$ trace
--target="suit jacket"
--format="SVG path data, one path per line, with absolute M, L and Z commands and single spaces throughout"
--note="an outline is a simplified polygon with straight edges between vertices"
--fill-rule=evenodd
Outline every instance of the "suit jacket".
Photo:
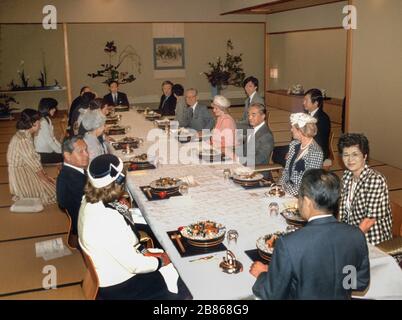
M 179 127 L 184 127 L 189 125 L 189 120 L 187 120 L 188 115 L 187 112 L 187 106 L 184 100 L 184 98 L 183 96 L 179 96 L 177 99 L 176 103 L 175 116 L 175 120 L 179 122 Z
M 275 249 L 269 267 L 269 271 L 260 274 L 253 287 L 254 294 L 263 299 L 304 299 L 308 300 L 325 299 L 350 299 L 352 290 L 361 291 L 365 290 L 369 284 L 370 278 L 370 268 L 367 243 L 364 235 L 358 228 L 338 222 L 334 216 L 313 220 L 301 229 L 278 239 L 275 245 Z M 350 271 L 349 266 L 356 271 L 356 286 L 352 288 L 344 288 L 344 284 L 352 284 L 353 272 Z
M 273 135 L 271 131 L 265 122 L 262 127 L 251 137 L 249 142 L 248 136 L 244 138 L 243 151 L 243 156 L 248 158 L 246 165 L 253 166 L 253 160 L 255 165 L 268 164 L 274 147 L 274 142 Z M 252 135 L 252 130 L 248 132 Z M 250 160 L 248 157 L 251 157 Z
M 312 143 L 308 146 L 308 151 L 297 161 L 296 160 L 301 147 L 301 142 L 294 140 L 289 144 L 289 148 L 288 159 L 287 157 L 285 168 L 282 175 L 280 179 L 280 183 L 284 186 L 285 191 L 292 195 L 296 196 L 298 193 L 302 178 L 305 172 L 310 169 L 318 169 L 322 167 L 323 161 L 323 154 L 321 149 L 318 145 L 313 139 Z
M 250 102 L 249 96 L 245 101 L 245 106 L 243 112 L 242 119 L 237 122 L 237 128 L 240 129 L 247 129 L 252 127 L 249 125 L 248 116 L 248 109 L 251 104 L 255 103 L 259 103 L 263 105 L 265 105 L 265 101 L 264 100 L 258 93 L 259 92 L 255 92 L 255 93 L 251 101 Z
M 166 96 L 164 95 L 162 95 L 160 101 L 159 107 L 159 111 L 158 111 L 162 116 L 175 115 L 175 111 L 177 99 L 173 94 L 169 96 L 165 102 Z
M 103 97 L 103 98 L 107 103 L 110 106 L 116 106 L 120 105 L 125 106 L 130 106 L 128 99 L 126 94 L 122 92 L 117 92 L 117 103 L 114 103 L 113 98 L 111 93 L 108 94 Z
M 70 216 L 72 220 L 72 233 L 77 234 L 78 215 L 87 179 L 86 175 L 70 167 L 63 165 L 63 166 L 57 178 L 56 185 L 56 189 L 57 201 L 61 209 L 67 209 Z
M 314 139 L 321 148 L 323 152 L 324 156 L 324 160 L 329 158 L 329 141 L 331 128 L 331 124 L 329 116 L 328 116 L 320 107 L 314 115 L 314 119 L 315 117 L 317 120 L 317 134 L 314 138 Z
M 81 95 L 77 97 L 73 100 L 73 101 L 70 108 L 69 113 L 68 126 L 72 126 L 74 124 L 73 119 L 73 114 L 74 114 L 76 109 L 81 105 L 82 100 L 82 96 Z
M 350 209 L 348 209 L 347 202 L 348 195 L 351 189 L 351 185 L 353 180 L 353 174 L 350 170 L 345 171 L 342 180 L 342 186 L 339 216 L 341 221 L 358 227 L 361 222 L 364 218 L 375 218 L 376 222 L 366 234 L 366 238 L 371 244 L 376 245 L 392 238 L 392 217 L 388 189 L 386 180 L 384 176 L 378 172 L 370 168 L 366 165 L 355 188 L 354 194 Z
M 205 105 L 200 105 L 202 104 L 197 103 L 194 113 L 191 107 L 187 107 L 187 114 L 188 122 L 187 127 L 189 127 L 197 131 L 202 131 L 200 130 L 207 129 L 212 130 L 215 124 L 215 121 L 211 113 L 207 108 Z

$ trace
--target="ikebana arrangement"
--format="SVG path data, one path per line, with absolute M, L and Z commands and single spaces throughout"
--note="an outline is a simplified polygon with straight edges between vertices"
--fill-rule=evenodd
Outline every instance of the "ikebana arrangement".
M 124 61 L 130 62 L 132 70 L 134 70 L 134 66 L 136 66 L 137 72 L 141 74 L 141 63 L 140 58 L 135 49 L 129 44 L 117 57 L 117 62 L 113 63 L 113 59 L 117 54 L 117 47 L 113 41 L 108 41 L 105 46 L 104 51 L 107 55 L 108 59 L 108 63 L 104 64 L 101 64 L 101 68 L 94 73 L 89 73 L 88 76 L 92 78 L 102 77 L 106 79 L 102 82 L 108 84 L 112 81 L 118 81 L 120 85 L 132 82 L 136 80 L 136 78 L 133 73 L 130 73 L 126 71 L 118 71 Z
M 11 104 L 13 103 L 18 104 L 20 103 L 17 101 L 12 97 L 8 95 L 4 94 L 0 94 L 0 119 L 5 119 L 5 118 L 9 119 L 12 117 L 11 112 L 11 111 L 16 110 L 15 108 L 11 108 Z
M 61 87 L 56 79 L 54 85 L 48 85 L 47 80 L 47 71 L 44 56 L 43 59 L 43 67 L 40 73 L 40 77 L 36 80 L 38 80 L 40 84 L 39 86 L 35 85 L 29 85 L 30 76 L 25 73 L 24 67 L 25 63 L 24 60 L 21 60 L 17 73 L 20 81 L 20 83 L 15 83 L 13 78 L 9 84 L 8 83 L 9 90 L 14 91 L 38 90 L 44 90 L 61 89 Z
M 234 48 L 232 41 L 229 39 L 226 44 L 226 56 L 224 61 L 221 57 L 217 57 L 215 62 L 209 62 L 208 64 L 211 69 L 207 72 L 203 72 L 212 87 L 217 87 L 218 92 L 230 85 L 241 87 L 245 77 L 245 74 L 242 65 L 242 54 L 235 55 L 231 52 L 235 49 Z

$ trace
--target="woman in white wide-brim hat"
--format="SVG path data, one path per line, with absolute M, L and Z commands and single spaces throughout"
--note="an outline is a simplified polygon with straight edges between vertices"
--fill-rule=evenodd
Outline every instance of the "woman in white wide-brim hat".
M 302 113 L 293 113 L 290 117 L 292 135 L 294 140 L 290 143 L 288 155 L 285 167 L 280 182 L 287 193 L 296 196 L 298 193 L 301 181 L 304 174 L 307 170 L 321 168 L 323 163 L 323 153 L 319 145 L 313 140 L 317 132 L 316 119 L 308 114 Z

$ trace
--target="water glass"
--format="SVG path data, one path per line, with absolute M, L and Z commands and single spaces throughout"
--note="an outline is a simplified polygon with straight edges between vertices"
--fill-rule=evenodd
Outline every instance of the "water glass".
M 231 230 L 227 231 L 227 236 L 226 234 L 228 246 L 232 246 L 237 244 L 237 240 L 239 236 L 238 232 L 235 230 Z
M 184 196 L 188 195 L 189 187 L 188 183 L 182 183 L 179 187 L 179 192 Z
M 231 173 L 230 169 L 224 169 L 223 172 L 223 176 L 226 183 L 229 179 L 231 174 Z
M 279 207 L 278 203 L 274 202 L 271 202 L 269 205 L 269 213 L 271 217 L 278 216 L 279 212 Z

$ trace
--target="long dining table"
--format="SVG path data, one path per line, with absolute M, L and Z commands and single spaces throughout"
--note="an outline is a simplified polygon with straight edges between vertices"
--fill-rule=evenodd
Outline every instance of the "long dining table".
M 285 231 L 287 227 L 286 220 L 280 215 L 271 215 L 268 208 L 270 203 L 274 202 L 278 204 L 281 212 L 287 206 L 295 203 L 296 199 L 289 195 L 278 197 L 267 196 L 268 187 L 246 189 L 230 180 L 224 178 L 223 169 L 237 170 L 241 164 L 231 160 L 215 163 L 198 159 L 198 151 L 206 145 L 201 142 L 180 143 L 175 135 L 158 129 L 154 122 L 146 119 L 143 114 L 131 107 L 130 111 L 121 113 L 120 125 L 128 128 L 126 136 L 142 138 L 144 142 L 130 154 L 125 154 L 121 149 L 113 152 L 125 161 L 136 155 L 147 153 L 155 156 L 156 169 L 127 172 L 127 187 L 145 219 L 163 248 L 167 253 L 182 279 L 190 291 L 194 299 L 199 300 L 205 299 L 218 300 L 255 299 L 251 289 L 256 279 L 248 272 L 253 261 L 244 251 L 256 249 L 256 241 L 259 237 L 279 231 Z M 223 244 L 234 253 L 243 266 L 242 272 L 229 274 L 222 271 L 220 264 L 227 250 L 190 257 L 182 257 L 168 233 L 189 224 L 205 220 L 211 220 L 223 224 L 227 231 L 236 230 L 239 235 L 237 241 L 229 243 L 225 236 Z M 369 289 L 358 297 L 370 299 L 402 299 L 402 271 L 392 257 L 373 246 L 369 245 L 371 269 L 371 283 Z M 191 178 L 192 183 L 187 194 L 150 202 L 141 189 L 160 177 Z M 125 136 L 114 136 L 116 140 Z

